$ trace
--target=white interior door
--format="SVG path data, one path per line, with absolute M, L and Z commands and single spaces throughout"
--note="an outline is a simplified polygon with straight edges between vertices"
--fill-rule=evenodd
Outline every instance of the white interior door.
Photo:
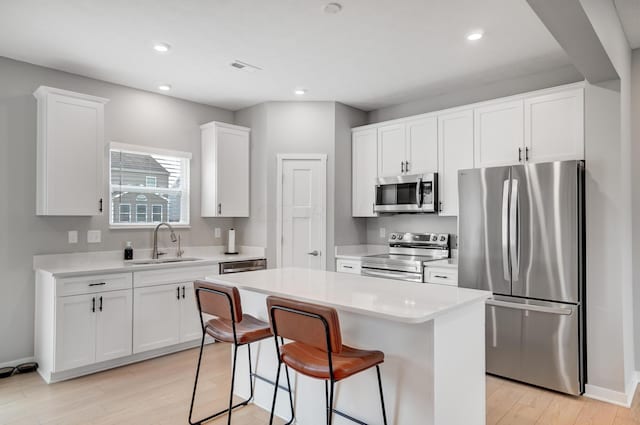
M 281 182 L 278 213 L 280 241 L 278 263 L 282 267 L 298 267 L 318 269 L 326 269 L 326 156 L 322 155 L 315 156 L 285 157 L 279 157 L 279 173 Z

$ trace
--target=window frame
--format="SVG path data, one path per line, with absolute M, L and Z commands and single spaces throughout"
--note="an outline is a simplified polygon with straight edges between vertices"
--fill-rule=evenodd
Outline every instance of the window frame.
M 157 180 L 158 180 L 157 176 L 145 176 L 145 187 L 150 187 L 157 188 Z M 149 184 L 150 179 L 153 179 L 154 184 L 152 185 Z
M 124 188 L 126 192 L 127 186 L 113 185 L 111 175 L 111 153 L 113 150 L 137 154 L 167 156 L 182 160 L 181 187 L 177 189 L 173 188 L 144 187 L 142 186 L 130 187 L 131 191 L 144 194 L 153 194 L 157 193 L 168 194 L 181 194 L 180 200 L 181 222 L 171 223 L 174 228 L 191 228 L 190 209 L 190 172 L 192 153 L 135 145 L 121 143 L 112 141 L 108 144 L 107 151 L 108 160 L 109 198 L 109 229 L 152 229 L 158 226 L 151 221 L 143 222 L 137 222 L 137 208 L 136 211 L 136 221 L 131 221 L 127 223 L 118 223 L 114 222 L 114 209 L 113 194 L 114 190 L 122 191 Z M 147 221 L 154 216 L 149 217 L 150 210 L 147 205 Z M 130 208 L 131 213 L 130 220 L 133 218 L 133 208 Z
M 149 224 L 148 217 L 149 217 L 148 212 L 148 204 L 144 203 L 138 203 L 140 204 L 135 204 L 135 213 L 136 219 L 135 223 L 142 224 Z M 139 212 L 139 207 L 144 207 L 144 221 L 139 221 L 138 215 L 143 214 Z

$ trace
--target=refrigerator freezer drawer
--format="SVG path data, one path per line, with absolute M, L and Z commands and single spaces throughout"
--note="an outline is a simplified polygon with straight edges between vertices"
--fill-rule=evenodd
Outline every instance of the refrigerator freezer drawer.
M 486 302 L 486 350 L 487 372 L 493 374 L 570 394 L 578 395 L 584 391 L 581 382 L 581 356 L 579 332 L 579 306 L 575 305 L 518 299 L 507 297 L 497 297 Z

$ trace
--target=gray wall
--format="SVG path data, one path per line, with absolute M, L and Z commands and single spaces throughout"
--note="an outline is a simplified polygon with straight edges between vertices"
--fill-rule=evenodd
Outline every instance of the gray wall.
M 351 218 L 351 128 L 366 123 L 366 112 L 334 102 L 268 102 L 235 112 L 236 124 L 252 127 L 251 168 L 252 173 L 251 214 L 249 218 L 236 219 L 235 224 L 238 230 L 239 239 L 243 244 L 266 246 L 268 260 L 271 267 L 276 266 L 277 172 L 277 155 L 285 153 L 318 153 L 327 155 L 327 237 L 325 250 L 328 270 L 335 270 L 334 245 L 340 245 L 364 243 L 366 231 L 364 220 Z
M 0 335 L 0 363 L 33 356 L 34 278 L 32 267 L 32 255 L 39 254 L 110 250 L 122 249 L 125 241 L 133 241 L 135 248 L 150 248 L 151 234 L 149 230 L 108 230 L 108 214 L 98 217 L 35 217 L 36 141 L 36 99 L 31 95 L 38 86 L 45 85 L 110 98 L 105 110 L 105 140 L 192 152 L 194 156 L 191 166 L 191 229 L 180 230 L 185 245 L 218 245 L 224 241 L 214 239 L 213 227 L 221 227 L 223 232 L 232 225 L 232 219 L 203 219 L 199 217 L 200 205 L 200 165 L 198 160 L 200 149 L 200 124 L 213 120 L 233 122 L 233 112 L 73 75 L 0 57 L 0 197 L 3 201 L 0 205 Z M 90 229 L 102 229 L 102 243 L 87 245 L 85 232 Z M 67 243 L 68 230 L 79 230 L 79 243 L 74 246 Z M 105 192 L 108 181 L 105 177 Z
M 352 157 L 351 128 L 366 124 L 367 114 L 360 110 L 335 102 L 335 209 L 334 213 L 335 221 L 335 245 L 343 245 L 362 244 L 366 243 L 366 219 L 352 217 Z
M 444 93 L 438 96 L 432 96 L 401 104 L 380 109 L 369 112 L 368 121 L 374 123 L 445 109 L 517 94 L 579 81 L 584 79 L 572 65 L 564 67 L 511 79 L 507 79 L 478 86 L 466 87 L 461 87 L 457 91 Z
M 633 290 L 634 304 L 634 327 L 636 336 L 635 341 L 635 369 L 640 371 L 640 223 L 637 222 L 640 220 L 640 167 L 636 164 L 640 164 L 640 48 L 633 51 L 632 63 L 631 84 L 632 103 L 631 107 L 632 141 L 632 163 L 636 165 L 632 169 L 632 211 L 634 220 L 632 233 L 633 239 L 632 258 L 634 266 L 633 273 L 633 278 L 634 286 Z

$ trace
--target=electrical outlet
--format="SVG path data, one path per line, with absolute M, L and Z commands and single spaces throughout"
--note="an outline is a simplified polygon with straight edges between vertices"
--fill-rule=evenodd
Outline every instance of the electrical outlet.
M 90 243 L 101 243 L 101 231 L 99 230 L 89 230 L 87 233 L 87 242 Z
M 78 242 L 78 231 L 74 230 L 75 231 L 69 231 L 68 234 L 68 243 L 71 244 L 77 244 Z
M 385 238 L 386 236 L 386 228 L 380 228 L 379 231 L 379 237 L 381 238 Z
M 214 234 L 215 238 L 221 238 L 221 229 L 217 227 L 214 230 Z

